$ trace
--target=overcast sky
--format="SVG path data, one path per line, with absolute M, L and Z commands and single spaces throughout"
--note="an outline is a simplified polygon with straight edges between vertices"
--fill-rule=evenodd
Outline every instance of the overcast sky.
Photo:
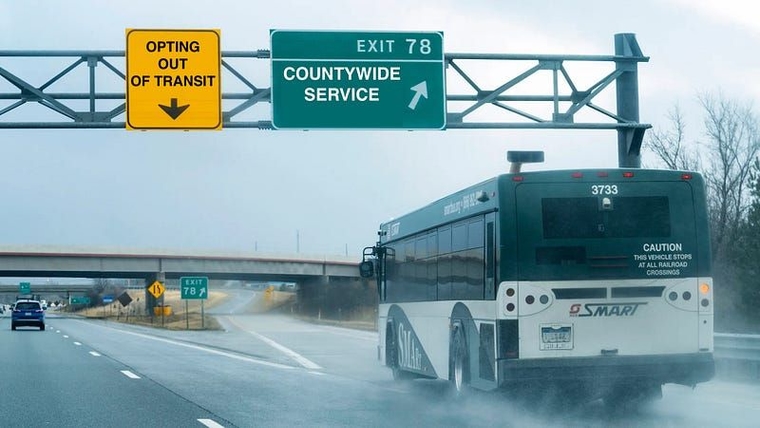
M 0 130 L 0 246 L 50 246 L 136 249 L 295 252 L 298 238 L 301 253 L 361 255 L 361 247 L 373 244 L 379 223 L 507 170 L 506 151 L 513 149 L 545 150 L 547 162 L 538 168 L 616 167 L 617 161 L 615 131 L 462 130 L 434 131 L 264 131 L 253 129 L 182 132 L 107 130 Z M 747 102 L 760 97 L 760 22 L 739 1 L 645 0 L 633 3 L 604 0 L 553 2 L 517 1 L 359 1 L 355 0 L 258 2 L 252 1 L 30 1 L 0 0 L 0 50 L 125 49 L 125 28 L 220 28 L 223 50 L 269 49 L 269 29 L 443 31 L 445 52 L 612 54 L 614 33 L 635 32 L 642 50 L 652 60 L 639 66 L 641 121 L 661 125 L 668 109 L 678 102 L 686 116 L 689 138 L 701 139 L 701 112 L 695 96 L 704 91 L 721 92 L 728 97 Z M 11 60 L 0 57 L 0 66 L 39 86 L 67 66 L 72 60 Z M 0 121 L 50 120 L 56 116 L 31 103 L 0 117 Z M 495 87 L 515 76 L 482 62 L 468 70 Z M 247 78 L 260 87 L 270 86 L 269 59 L 241 66 Z M 85 68 L 57 85 L 58 90 L 87 91 Z M 240 118 L 250 120 L 270 120 L 268 103 Z M 101 66 L 97 75 L 116 92 L 124 88 Z M 610 71 L 599 64 L 577 79 L 597 79 Z M 614 112 L 614 87 L 599 102 Z M 537 82 L 528 89 L 546 93 L 552 88 Z M 0 79 L 0 94 L 16 91 Z M 0 100 L 0 110 L 12 102 Z M 457 85 L 449 73 L 450 89 Z

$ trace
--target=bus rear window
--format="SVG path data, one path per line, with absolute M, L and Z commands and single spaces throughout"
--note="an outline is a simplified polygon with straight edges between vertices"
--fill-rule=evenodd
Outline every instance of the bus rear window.
M 542 203 L 543 234 L 545 239 L 630 238 L 654 238 L 669 237 L 671 233 L 670 212 L 668 198 L 664 196 L 638 197 L 609 197 L 543 198 Z

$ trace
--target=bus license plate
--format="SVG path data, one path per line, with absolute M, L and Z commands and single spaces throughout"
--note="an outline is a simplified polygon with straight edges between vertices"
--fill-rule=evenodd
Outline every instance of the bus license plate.
M 541 335 L 540 350 L 568 350 L 573 348 L 572 325 L 541 325 Z

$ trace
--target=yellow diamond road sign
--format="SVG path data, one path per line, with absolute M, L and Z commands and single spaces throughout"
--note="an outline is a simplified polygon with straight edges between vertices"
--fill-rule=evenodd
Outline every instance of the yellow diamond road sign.
M 159 281 L 154 281 L 148 288 L 148 290 L 155 298 L 159 298 L 164 292 L 165 291 L 165 287 Z
M 222 128 L 221 91 L 221 66 L 220 29 L 192 30 L 126 29 L 126 129 L 206 129 L 217 130 Z

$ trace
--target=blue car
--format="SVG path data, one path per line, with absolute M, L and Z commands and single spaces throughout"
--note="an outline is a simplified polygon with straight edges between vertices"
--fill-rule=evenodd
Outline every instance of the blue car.
M 45 321 L 44 310 L 40 302 L 35 300 L 20 300 L 16 302 L 12 312 L 11 326 L 11 330 L 15 330 L 19 326 L 28 326 L 39 327 L 40 331 L 45 331 Z

